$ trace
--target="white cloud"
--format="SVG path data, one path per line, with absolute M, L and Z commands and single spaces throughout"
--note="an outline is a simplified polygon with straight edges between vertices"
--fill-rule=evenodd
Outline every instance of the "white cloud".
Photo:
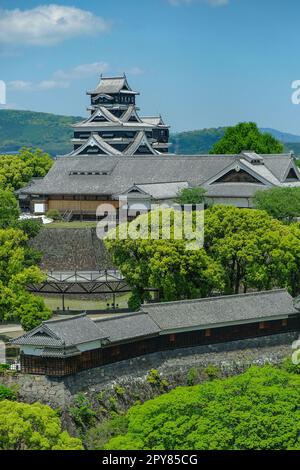
M 73 80 L 88 78 L 92 76 L 96 76 L 101 73 L 105 72 L 110 66 L 104 62 L 95 62 L 88 64 L 82 64 L 68 70 L 59 70 L 53 73 L 52 77 L 35 83 L 31 81 L 18 80 L 12 81 L 8 83 L 8 89 L 21 92 L 45 91 L 55 89 L 68 88 Z
M 192 3 L 196 1 L 200 1 L 214 7 L 229 5 L 229 0 L 168 0 L 169 3 L 173 6 L 187 5 Z
M 135 66 L 126 70 L 125 71 L 126 74 L 131 75 L 142 75 L 144 72 L 144 70 L 139 67 Z
M 30 81 L 16 80 L 8 83 L 8 89 L 14 91 L 25 92 L 44 91 L 54 89 L 69 88 L 69 82 L 53 80 L 45 80 L 35 83 Z
M 66 39 L 82 35 L 92 35 L 109 31 L 111 27 L 111 22 L 107 21 L 102 18 L 95 15 L 92 12 L 73 7 L 52 4 L 48 5 L 42 5 L 32 9 L 22 10 L 19 9 L 9 10 L 0 9 L 0 43 L 10 43 L 49 46 L 60 42 Z
M 98 74 L 103 73 L 109 68 L 108 64 L 104 62 L 93 62 L 95 63 L 83 64 L 79 65 L 71 69 L 66 71 L 62 70 L 58 70 L 53 74 L 54 78 L 64 80 L 71 80 L 87 78 Z

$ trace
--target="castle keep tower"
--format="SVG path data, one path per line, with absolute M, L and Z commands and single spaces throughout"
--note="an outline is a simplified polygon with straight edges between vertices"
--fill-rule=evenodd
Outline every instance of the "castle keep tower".
M 94 90 L 86 93 L 91 96 L 91 105 L 88 109 L 91 113 L 89 118 L 74 125 L 74 137 L 72 141 L 74 149 L 68 156 L 101 155 L 127 156 L 136 155 L 160 155 L 168 152 L 169 127 L 163 121 L 161 116 L 147 117 L 139 117 L 138 113 L 139 109 L 136 105 L 136 97 L 139 93 L 131 90 L 125 75 L 120 77 L 105 78 L 101 76 L 99 84 Z

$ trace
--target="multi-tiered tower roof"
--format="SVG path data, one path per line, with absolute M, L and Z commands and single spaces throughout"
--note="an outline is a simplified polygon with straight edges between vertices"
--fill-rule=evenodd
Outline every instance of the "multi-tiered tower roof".
M 101 76 L 99 84 L 94 90 L 86 93 L 91 96 L 91 105 L 88 109 L 91 113 L 89 118 L 74 125 L 74 137 L 72 141 L 75 149 L 67 156 L 96 155 L 113 155 L 117 156 L 146 155 L 152 154 L 157 155 L 167 153 L 168 149 L 169 129 L 160 116 L 148 117 L 139 117 L 138 113 L 139 109 L 136 105 L 136 97 L 139 93 L 132 90 L 128 84 L 126 76 L 119 77 L 105 78 Z

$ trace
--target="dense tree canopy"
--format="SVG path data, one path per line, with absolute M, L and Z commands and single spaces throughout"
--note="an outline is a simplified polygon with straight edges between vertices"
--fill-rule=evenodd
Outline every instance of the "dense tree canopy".
M 261 154 L 280 153 L 283 151 L 283 145 L 270 134 L 261 132 L 255 123 L 251 122 L 242 122 L 235 126 L 227 128 L 223 137 L 216 143 L 213 146 L 210 153 L 215 154 L 238 154 L 244 150 L 251 150 Z
M 127 225 L 120 226 L 117 239 L 109 238 L 105 240 L 106 245 L 111 252 L 114 260 L 126 278 L 128 282 L 134 289 L 134 294 L 143 301 L 142 292 L 144 287 L 154 287 L 159 289 L 161 300 L 172 300 L 180 298 L 189 298 L 210 295 L 215 287 L 223 289 L 223 274 L 221 265 L 215 262 L 203 249 L 187 250 L 189 230 L 184 234 L 184 239 L 174 239 L 174 229 L 181 221 L 181 213 L 174 212 L 174 220 L 172 211 L 167 209 L 142 215 L 128 225 L 130 231 L 135 227 L 143 226 L 142 230 L 149 231 L 146 239 L 123 238 L 123 232 L 127 229 Z M 161 239 L 153 240 L 150 237 L 154 230 L 156 218 L 158 222 L 159 234 Z M 164 236 L 168 236 L 168 224 L 164 225 L 162 217 L 171 222 L 171 239 L 163 239 Z M 202 238 L 202 234 L 198 232 L 200 242 Z
M 43 320 L 48 319 L 51 315 L 51 311 L 45 307 L 43 300 L 27 292 L 26 288 L 27 284 L 41 282 L 44 278 L 39 268 L 33 265 L 26 247 L 27 237 L 23 231 L 12 228 L 0 229 L 0 320 L 15 320 L 20 321 L 25 330 L 31 329 L 39 324 Z
M 4 228 L 9 226 L 16 222 L 20 213 L 18 204 L 16 199 L 13 193 L 8 190 L 4 190 L 0 188 L 0 228 Z
M 43 299 L 34 296 L 27 291 L 27 284 L 42 281 L 44 277 L 36 265 L 37 265 L 42 255 L 28 245 L 28 239 L 36 235 L 42 226 L 34 220 L 19 220 L 19 207 L 13 191 L 23 186 L 33 177 L 44 176 L 52 165 L 52 161 L 48 155 L 43 153 L 39 150 L 33 152 L 28 149 L 22 149 L 18 155 L 8 155 L 0 157 L 0 321 L 20 321 L 24 329 L 28 330 L 36 326 L 43 320 L 48 319 L 51 315 L 51 311 L 45 307 Z
M 204 225 L 204 247 L 193 250 L 186 249 L 189 242 L 188 238 L 178 239 L 150 239 L 153 228 L 152 222 L 155 212 L 142 215 L 127 226 L 143 227 L 149 230 L 143 238 L 130 238 L 122 239 L 122 233 L 127 227 L 122 225 L 117 238 L 107 238 L 105 242 L 113 257 L 115 263 L 122 271 L 128 282 L 135 289 L 135 299 L 143 300 L 142 293 L 143 287 L 159 288 L 161 300 L 177 300 L 183 298 L 204 297 L 216 292 L 231 294 L 252 288 L 261 290 L 277 287 L 287 287 L 294 296 L 300 292 L 300 224 L 286 225 L 274 219 L 264 211 L 249 209 L 240 209 L 232 206 L 216 205 L 205 210 Z M 201 227 L 194 231 L 201 242 Z M 162 218 L 159 227 L 162 233 Z M 171 234 L 174 229 L 174 219 L 172 227 Z
M 204 246 L 208 254 L 221 263 L 225 276 L 225 293 L 238 293 L 241 287 L 246 292 L 248 288 L 269 289 L 276 287 L 288 287 L 292 294 L 296 295 L 300 289 L 299 278 L 300 256 L 300 234 L 298 226 L 289 227 L 272 218 L 264 211 L 249 209 L 241 209 L 234 207 L 220 205 L 211 208 L 205 212 L 205 231 Z
M 206 190 L 200 187 L 188 187 L 190 188 L 185 188 L 180 191 L 176 199 L 176 202 L 181 205 L 190 204 L 194 205 L 199 204 L 204 204 L 205 202 L 205 198 Z
M 258 209 L 264 210 L 273 217 L 284 222 L 291 223 L 295 218 L 300 217 L 300 187 L 287 187 L 281 188 L 277 187 L 262 191 L 258 191 L 254 196 L 253 202 L 255 207 Z
M 84 450 L 80 439 L 72 438 L 66 431 L 62 431 L 60 419 L 56 411 L 45 405 L 37 403 L 31 405 L 12 401 L 5 400 L 0 402 L 0 450 Z
M 217 380 L 193 387 L 180 387 L 168 393 L 131 408 L 127 414 L 127 428 L 124 434 L 112 438 L 105 446 L 105 450 L 300 450 L 300 425 L 299 403 L 300 399 L 300 375 L 295 374 L 269 366 L 261 368 L 252 367 L 244 374 L 224 380 Z
M 51 167 L 53 162 L 49 155 L 43 152 L 39 149 L 33 150 L 23 147 L 17 155 L 2 155 L 0 159 L 0 188 L 7 190 L 17 190 L 24 186 L 34 177 L 44 177 Z

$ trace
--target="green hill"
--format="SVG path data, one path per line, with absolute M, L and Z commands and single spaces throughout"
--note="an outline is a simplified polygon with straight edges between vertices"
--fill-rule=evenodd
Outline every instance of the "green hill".
M 72 124 L 85 118 L 78 116 L 64 116 L 38 112 L 15 110 L 6 110 L 2 109 L 0 112 L 0 153 L 9 153 L 16 152 L 23 146 L 41 148 L 53 156 L 67 153 L 73 149 L 70 140 L 73 135 Z M 170 151 L 179 154 L 201 154 L 208 153 L 213 145 L 224 135 L 225 127 L 211 128 L 171 134 L 170 139 L 171 144 Z M 286 150 L 294 150 L 297 155 L 300 155 L 300 136 L 283 133 L 277 130 L 271 129 L 264 129 L 271 133 L 274 137 L 278 138 L 285 144 Z
M 211 128 L 209 129 L 205 129 L 171 134 L 170 139 L 172 145 L 169 150 L 178 154 L 203 154 L 208 153 L 213 145 L 223 137 L 226 128 Z
M 9 110 L 0 110 L 0 153 L 6 153 L 18 151 L 21 146 L 39 147 L 52 155 L 67 153 L 72 150 L 72 146 L 70 140 L 73 134 L 70 125 L 83 119 L 82 117 L 62 116 L 47 113 L 33 112 L 29 111 Z

